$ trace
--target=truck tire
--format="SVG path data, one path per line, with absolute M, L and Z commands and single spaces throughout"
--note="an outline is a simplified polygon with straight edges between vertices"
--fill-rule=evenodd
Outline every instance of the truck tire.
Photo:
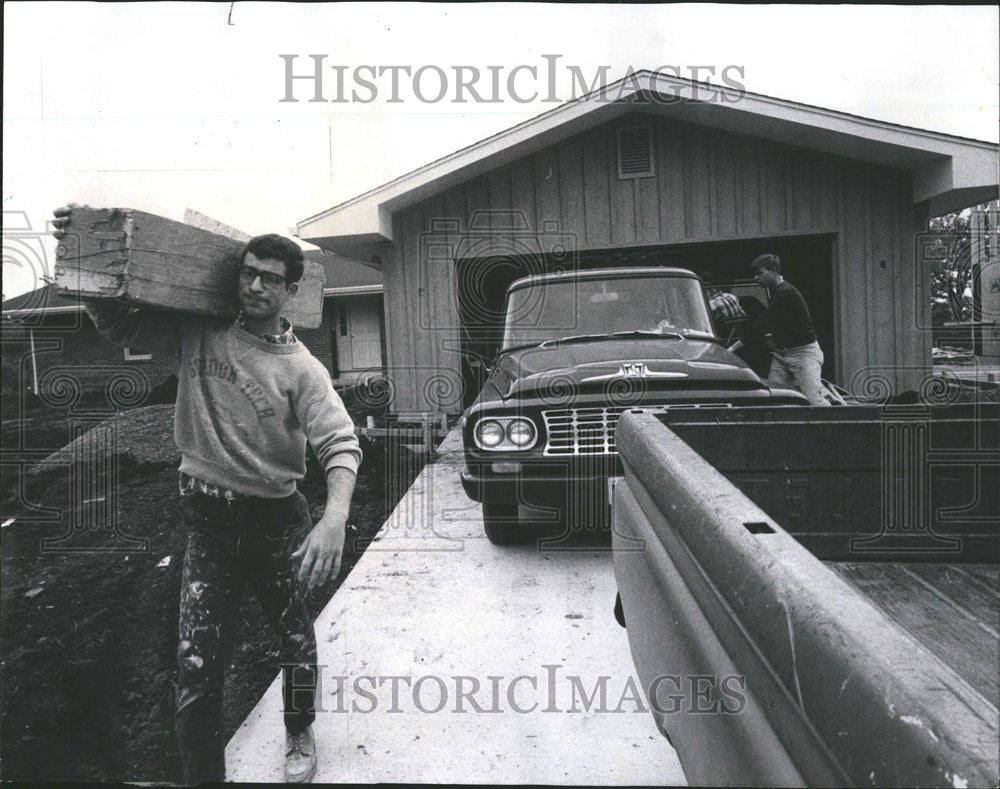
M 518 509 L 516 503 L 507 501 L 497 502 L 482 502 L 484 529 L 487 537 L 492 544 L 504 546 L 516 543 L 521 533 L 518 521 Z

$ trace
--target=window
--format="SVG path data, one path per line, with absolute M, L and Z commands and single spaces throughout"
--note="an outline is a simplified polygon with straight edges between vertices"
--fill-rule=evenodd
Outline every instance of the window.
M 152 361 L 152 354 L 137 350 L 135 351 L 129 347 L 124 347 L 124 361 L 129 362 L 148 361 Z

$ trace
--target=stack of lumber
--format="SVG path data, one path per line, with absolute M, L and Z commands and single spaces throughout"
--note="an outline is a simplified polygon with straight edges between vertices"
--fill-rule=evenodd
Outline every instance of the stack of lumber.
M 239 262 L 244 243 L 197 227 L 128 208 L 97 209 L 73 208 L 66 235 L 59 247 L 54 282 L 65 294 L 116 299 L 133 305 L 175 311 L 222 316 L 235 316 L 239 310 L 237 295 Z M 283 314 L 298 328 L 317 328 L 321 324 L 325 278 L 322 266 L 307 260 L 297 295 L 287 303 Z

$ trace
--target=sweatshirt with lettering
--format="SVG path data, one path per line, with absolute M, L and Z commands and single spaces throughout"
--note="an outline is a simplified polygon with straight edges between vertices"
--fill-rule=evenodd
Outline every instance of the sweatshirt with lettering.
M 288 345 L 272 344 L 240 328 L 234 320 L 131 308 L 92 301 L 85 306 L 99 332 L 114 343 L 154 353 L 173 355 L 178 361 L 178 389 L 173 432 L 181 457 L 180 472 L 239 493 L 266 498 L 281 498 L 295 493 L 297 481 L 305 475 L 305 454 L 307 441 L 326 471 L 339 467 L 357 473 L 362 456 L 352 421 L 325 368 L 301 342 Z

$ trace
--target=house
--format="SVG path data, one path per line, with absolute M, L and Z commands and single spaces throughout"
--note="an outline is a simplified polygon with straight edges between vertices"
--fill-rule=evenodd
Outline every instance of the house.
M 569 267 L 648 264 L 677 265 L 727 278 L 748 277 L 748 263 L 761 252 L 778 253 L 785 273 L 809 302 L 826 359 L 824 376 L 856 392 L 880 385 L 899 392 L 918 388 L 931 366 L 929 278 L 922 250 L 928 218 L 997 198 L 998 148 L 994 144 L 896 125 L 757 94 L 725 95 L 704 85 L 645 70 L 463 149 L 298 223 L 298 236 L 326 250 L 378 262 L 384 276 L 386 347 L 394 410 L 457 413 L 474 398 L 498 342 L 504 287 L 518 276 Z
M 4 301 L 2 307 L 3 388 L 5 399 L 16 393 L 31 392 L 51 405 L 74 406 L 86 393 L 101 392 L 106 386 L 117 394 L 124 391 L 127 399 L 135 394 L 142 399 L 173 372 L 174 366 L 169 360 L 154 357 L 140 349 L 116 347 L 100 337 L 78 299 L 63 296 L 54 285 L 49 284 L 35 290 Z
M 136 348 L 118 348 L 99 336 L 78 299 L 61 295 L 53 285 L 48 285 L 2 302 L 4 393 L 29 390 L 53 405 L 67 405 L 84 393 L 106 391 L 112 405 L 137 405 L 177 371 L 174 360 Z M 306 257 L 323 265 L 326 281 L 322 322 L 318 328 L 295 330 L 298 337 L 329 370 L 335 386 L 341 388 L 384 374 L 384 344 L 381 272 L 361 262 L 318 250 L 306 252 Z
M 305 252 L 306 258 L 323 265 L 327 285 L 324 289 L 324 304 L 322 325 L 318 329 L 297 329 L 296 334 L 327 367 L 336 387 L 345 387 L 373 378 L 381 378 L 385 372 L 385 339 L 383 322 L 382 272 L 371 266 L 339 255 L 317 251 Z

